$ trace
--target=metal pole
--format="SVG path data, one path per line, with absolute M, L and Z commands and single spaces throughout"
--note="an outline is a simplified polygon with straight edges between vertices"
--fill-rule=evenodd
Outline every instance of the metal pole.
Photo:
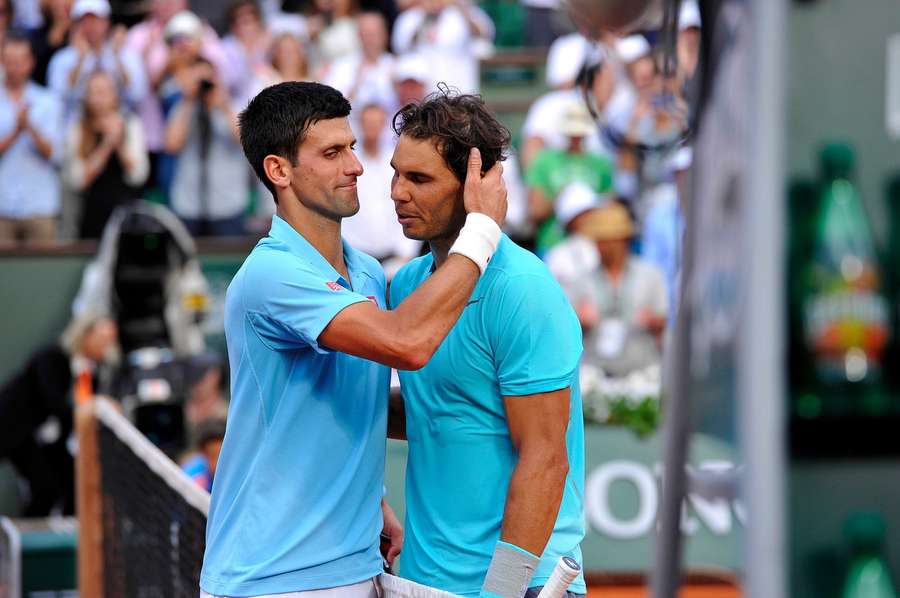
M 742 492 L 750 516 L 744 537 L 745 571 L 744 595 L 748 598 L 782 598 L 786 596 L 785 493 L 786 450 L 784 413 L 785 389 L 784 345 L 785 249 L 783 241 L 785 201 L 783 162 L 784 146 L 784 81 L 786 62 L 784 25 L 786 13 L 784 0 L 756 0 L 752 5 L 752 50 L 750 68 L 750 126 L 748 137 L 748 169 L 743 181 L 746 265 L 745 278 L 745 301 L 738 347 L 738 434 L 742 455 L 747 465 Z

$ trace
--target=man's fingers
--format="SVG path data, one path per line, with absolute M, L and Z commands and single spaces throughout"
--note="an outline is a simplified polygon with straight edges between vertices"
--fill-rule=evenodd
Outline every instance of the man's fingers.
M 475 181 L 480 180 L 482 163 L 480 152 L 478 149 L 473 147 L 470 151 L 468 163 L 467 176 L 467 180 Z

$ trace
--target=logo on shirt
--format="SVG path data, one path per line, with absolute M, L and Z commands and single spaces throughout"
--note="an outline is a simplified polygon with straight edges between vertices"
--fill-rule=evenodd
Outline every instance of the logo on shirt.
M 338 283 L 333 281 L 332 281 L 327 281 L 326 284 L 331 290 L 336 291 L 341 291 L 345 289 Z
M 366 296 L 367 299 L 371 302 L 377 306 L 378 304 L 375 296 Z

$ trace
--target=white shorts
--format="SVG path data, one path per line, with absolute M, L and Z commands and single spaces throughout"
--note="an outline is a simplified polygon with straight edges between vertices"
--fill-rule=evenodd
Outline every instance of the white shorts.
M 372 578 L 359 583 L 331 588 L 314 590 L 283 593 L 262 595 L 251 597 L 254 598 L 378 598 L 378 590 L 375 582 Z M 200 589 L 200 598 L 229 598 L 225 596 L 212 595 Z

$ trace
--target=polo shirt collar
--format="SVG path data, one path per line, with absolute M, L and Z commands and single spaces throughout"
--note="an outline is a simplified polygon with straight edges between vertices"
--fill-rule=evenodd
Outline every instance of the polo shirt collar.
M 270 229 L 269 236 L 278 241 L 285 243 L 293 253 L 321 272 L 328 279 L 334 281 L 348 289 L 357 289 L 361 287 L 361 275 L 373 280 L 372 274 L 368 271 L 360 258 L 359 252 L 353 248 L 342 238 L 344 259 L 353 284 L 345 279 L 318 251 L 314 246 L 288 223 L 277 215 L 273 215 L 272 225 Z

